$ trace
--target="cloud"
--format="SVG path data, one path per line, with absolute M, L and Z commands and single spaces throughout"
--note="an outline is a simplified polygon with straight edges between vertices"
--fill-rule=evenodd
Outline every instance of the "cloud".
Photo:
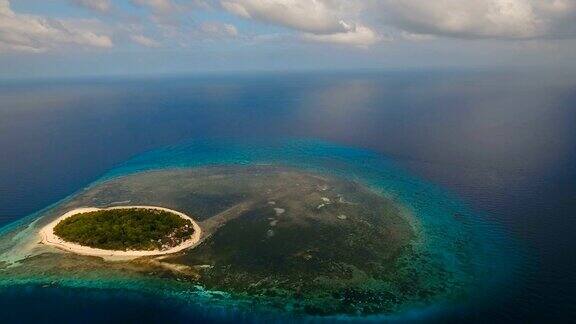
M 294 29 L 305 32 L 317 34 L 329 34 L 347 32 L 347 25 L 338 17 L 337 12 L 330 7 L 327 2 L 320 0 L 225 0 L 220 2 L 224 8 L 232 13 L 242 17 L 261 21 Z
M 99 48 L 109 48 L 113 46 L 111 38 L 105 35 L 100 35 L 89 29 L 89 26 L 83 27 L 83 22 L 79 21 L 52 19 L 47 19 L 39 16 L 31 15 L 18 14 L 13 11 L 8 0 L 0 0 L 0 52 L 31 52 L 33 53 L 44 52 L 57 49 L 64 46 L 94 47 Z
M 204 22 L 200 27 L 201 30 L 206 33 L 214 36 L 225 37 L 234 37 L 238 36 L 238 32 L 237 28 L 233 25 L 224 23 L 216 22 Z
M 408 32 L 423 34 L 428 34 L 468 39 L 479 38 L 525 39 L 557 37 L 574 37 L 576 29 L 576 1 L 572 0 L 436 0 L 384 0 L 378 2 L 377 7 L 384 20 Z
M 348 31 L 340 33 L 330 34 L 319 34 L 306 33 L 302 36 L 306 39 L 312 41 L 337 44 L 350 45 L 362 47 L 366 47 L 372 45 L 376 43 L 381 39 L 374 31 L 367 27 L 359 25 Z
M 136 34 L 138 35 L 131 35 L 130 38 L 132 41 L 142 46 L 152 48 L 156 48 L 161 47 L 161 44 L 157 41 L 155 40 L 140 34 Z
M 337 44 L 360 47 L 367 47 L 392 38 L 407 41 L 432 41 L 444 37 L 466 40 L 473 39 L 496 39 L 534 41 L 545 39 L 574 39 L 576 35 L 576 0 L 127 0 L 132 4 L 145 8 L 143 17 L 130 15 L 124 6 L 113 7 L 116 2 L 109 0 L 62 0 L 91 10 L 97 13 L 106 13 L 114 9 L 118 14 L 95 19 L 49 18 L 44 16 L 15 13 L 10 6 L 10 0 L 0 0 L 0 52 L 14 51 L 23 52 L 43 52 L 56 50 L 62 47 L 97 48 L 113 47 L 111 34 L 118 40 L 128 40 L 145 47 L 155 47 L 176 45 L 186 47 L 208 38 L 220 39 L 236 37 L 238 41 L 259 42 L 271 37 L 285 43 L 302 41 Z M 213 10 L 223 10 L 243 18 L 285 28 L 268 30 L 260 28 L 246 29 L 241 38 L 235 26 L 221 21 L 198 19 L 199 15 L 206 13 L 214 20 L 223 15 Z M 139 24 L 137 29 L 125 27 Z
M 404 37 L 408 35 L 418 35 L 441 36 L 465 39 L 491 38 L 504 39 L 574 38 L 576 34 L 576 0 L 413 0 L 221 0 L 222 7 L 235 15 L 293 29 L 304 33 L 304 37 L 311 40 L 340 42 L 347 39 L 349 44 L 363 38 L 368 44 L 370 37 L 367 28 L 376 34 L 391 27 L 397 28 L 402 39 L 420 40 L 424 37 Z M 375 25 L 379 25 L 378 30 L 366 25 Z M 364 26 L 355 30 L 355 25 Z
M 98 12 L 103 13 L 110 11 L 111 7 L 111 3 L 110 0 L 72 0 L 73 3 L 78 5 Z
M 310 41 L 358 46 L 367 46 L 375 44 L 381 39 L 376 31 L 357 21 L 359 13 L 364 6 L 363 1 L 353 0 L 222 0 L 220 5 L 228 11 L 238 16 L 292 29 L 300 32 L 303 39 Z

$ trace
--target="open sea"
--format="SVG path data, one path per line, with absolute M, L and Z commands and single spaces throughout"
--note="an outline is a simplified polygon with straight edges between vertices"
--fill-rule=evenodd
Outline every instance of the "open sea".
M 453 197 L 480 220 L 472 224 L 490 249 L 502 252 L 484 266 L 503 270 L 490 299 L 447 312 L 433 310 L 390 320 L 454 322 L 571 322 L 576 316 L 576 167 L 576 76 L 521 72 L 423 71 L 419 72 L 341 73 L 273 73 L 175 77 L 13 81 L 0 81 L 0 228 L 57 202 L 101 178 L 149 168 L 196 164 L 199 156 L 230 162 L 230 151 L 236 163 L 259 161 L 289 152 L 281 161 L 302 165 L 321 164 L 324 155 L 379 175 L 380 169 L 397 170 L 404 182 L 396 188 L 404 193 L 423 188 L 442 193 L 433 197 Z M 0 289 L 0 321 L 50 321 L 77 322 L 81 316 L 84 322 L 152 322 L 170 319 L 176 322 L 237 322 L 269 319 L 227 309 L 192 307 L 172 298 L 161 298 L 148 291 L 109 289 L 59 288 L 28 285 Z M 277 142 L 291 148 L 277 151 Z M 376 177 L 358 172 L 369 181 Z

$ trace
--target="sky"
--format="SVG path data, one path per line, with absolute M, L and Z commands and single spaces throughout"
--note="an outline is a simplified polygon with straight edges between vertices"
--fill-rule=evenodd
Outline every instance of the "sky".
M 24 78 L 72 76 L 182 74 L 235 71 L 347 70 L 364 69 L 472 68 L 533 67 L 559 69 L 576 69 L 576 0 L 217 0 L 0 0 L 0 78 Z

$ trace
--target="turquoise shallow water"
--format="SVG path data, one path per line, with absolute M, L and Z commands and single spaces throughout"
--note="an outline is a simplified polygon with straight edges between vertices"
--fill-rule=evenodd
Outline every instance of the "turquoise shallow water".
M 237 165 L 272 164 L 292 167 L 356 180 L 367 185 L 398 202 L 416 217 L 423 238 L 422 247 L 431 255 L 430 260 L 453 274 L 453 285 L 464 286 L 468 293 L 459 300 L 441 301 L 434 305 L 411 305 L 398 315 L 385 317 L 389 319 L 423 319 L 448 312 L 455 312 L 503 297 L 503 292 L 499 290 L 503 282 L 510 283 L 510 275 L 517 261 L 518 253 L 511 253 L 514 247 L 499 227 L 486 221 L 485 215 L 476 213 L 456 197 L 437 186 L 418 178 L 396 164 L 393 160 L 367 150 L 353 148 L 315 140 L 289 139 L 269 141 L 211 140 L 196 140 L 151 151 L 133 158 L 110 171 L 93 185 L 112 178 L 143 171 L 172 168 L 184 168 L 217 165 Z M 180 294 L 175 287 L 164 287 L 153 279 L 148 282 L 113 282 L 107 281 L 61 282 L 65 289 L 100 288 L 96 290 L 119 288 L 129 291 L 137 291 L 152 295 L 159 294 L 166 298 L 180 301 L 173 306 L 185 310 L 183 317 L 200 312 L 212 319 L 217 318 L 227 321 L 239 317 L 245 319 L 255 316 L 260 319 L 273 319 L 275 315 L 256 315 L 240 310 L 219 306 L 203 307 L 202 296 L 206 297 L 205 302 L 211 298 L 202 291 Z M 28 222 L 43 213 L 39 212 L 18 222 L 20 224 Z M 1 229 L 5 234 L 18 224 L 14 224 Z M 373 316 L 367 319 L 379 320 L 383 317 Z

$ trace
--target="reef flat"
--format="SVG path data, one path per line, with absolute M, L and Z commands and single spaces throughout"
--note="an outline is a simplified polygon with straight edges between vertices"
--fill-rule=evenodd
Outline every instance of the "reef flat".
M 86 190 L 34 223 L 36 229 L 63 212 L 84 206 L 109 207 L 117 204 L 156 205 L 183 211 L 196 217 L 202 230 L 201 243 L 195 248 L 159 258 L 149 257 L 114 264 L 109 271 L 112 275 L 116 268 L 137 273 L 148 273 L 159 270 L 162 277 L 186 280 L 192 285 L 200 285 L 206 289 L 222 291 L 241 298 L 259 300 L 265 304 L 289 305 L 292 311 L 319 314 L 338 314 L 377 313 L 391 311 L 403 301 L 443 293 L 442 289 L 433 289 L 421 284 L 418 274 L 405 271 L 402 264 L 413 251 L 411 247 L 419 239 L 410 215 L 404 213 L 396 204 L 355 182 L 292 169 L 268 166 L 247 167 L 215 167 L 148 172 L 113 179 Z M 13 249 L 22 249 L 22 259 L 0 273 L 2 277 L 34 274 L 34 270 L 66 276 L 70 268 L 85 269 L 75 275 L 86 277 L 108 271 L 109 264 L 96 258 L 66 253 L 37 243 L 34 234 Z
M 200 144 L 151 152 L 113 170 L 103 179 L 43 211 L 2 230 L 0 237 L 0 287 L 35 284 L 50 287 L 70 287 L 128 289 L 175 298 L 200 308 L 246 309 L 250 312 L 276 312 L 298 316 L 391 316 L 442 305 L 459 304 L 481 294 L 482 286 L 488 287 L 486 278 L 497 278 L 487 265 L 498 259 L 490 246 L 481 244 L 475 229 L 476 220 L 460 204 L 429 185 L 407 175 L 387 161 L 365 152 L 325 145 L 297 143 L 265 147 Z M 199 240 L 193 247 L 167 255 L 145 256 L 129 260 L 107 260 L 101 257 L 69 253 L 41 243 L 40 230 L 67 212 L 80 208 L 113 208 L 123 206 L 159 206 L 191 215 L 201 230 Z

